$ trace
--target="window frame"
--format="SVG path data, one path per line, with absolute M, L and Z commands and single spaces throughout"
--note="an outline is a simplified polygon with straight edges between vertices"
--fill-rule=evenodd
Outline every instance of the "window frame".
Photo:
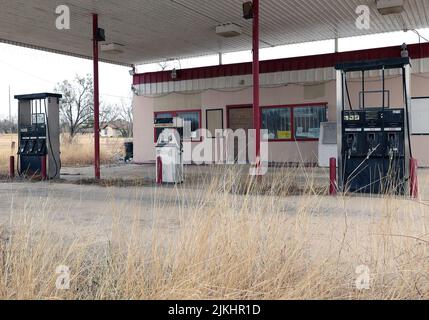
M 202 127 L 202 110 L 200 109 L 194 109 L 190 110 L 180 110 L 164 111 L 154 112 L 153 120 L 154 119 L 155 120 L 158 114 L 159 115 L 166 114 L 170 114 L 174 117 L 176 117 L 181 113 L 198 113 L 199 121 L 199 126 L 197 130 L 201 131 Z M 193 138 L 188 139 L 184 139 L 184 141 L 198 142 L 202 142 L 203 138 L 201 134 L 199 139 L 191 139 Z M 154 126 L 154 143 L 157 143 L 156 133 L 156 129 Z
M 320 140 L 320 138 L 296 138 L 295 127 L 295 115 L 294 111 L 296 108 L 311 107 L 317 107 L 325 109 L 326 113 L 326 118 L 328 118 L 328 102 L 321 102 L 319 103 L 307 103 L 299 104 L 281 105 L 265 106 L 261 106 L 260 116 L 261 120 L 263 116 L 263 110 L 268 109 L 290 109 L 291 119 L 291 139 L 269 139 L 268 142 L 315 142 Z

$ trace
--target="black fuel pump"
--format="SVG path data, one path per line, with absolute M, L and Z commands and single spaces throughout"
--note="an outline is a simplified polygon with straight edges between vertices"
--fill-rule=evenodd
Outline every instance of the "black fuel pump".
M 18 133 L 19 137 L 18 154 L 18 174 L 28 176 L 37 176 L 42 174 L 42 168 L 45 167 L 47 178 L 51 179 L 59 177 L 60 173 L 59 124 L 59 101 L 62 96 L 58 94 L 41 93 L 41 94 L 18 95 L 14 98 L 18 100 Z
M 409 174 L 409 162 L 412 156 L 410 136 L 409 110 L 410 100 L 410 58 L 398 58 L 390 59 L 338 64 L 336 68 L 337 72 L 338 90 L 337 118 L 339 131 L 338 144 L 339 163 L 338 172 L 339 179 L 338 184 L 340 190 L 346 192 L 382 194 L 381 193 L 405 194 L 408 192 Z M 390 91 L 385 88 L 385 70 L 400 69 L 402 78 L 404 103 L 403 107 L 390 108 Z M 348 74 L 353 72 L 361 72 L 361 90 L 359 94 L 359 106 L 352 107 L 348 82 Z M 382 88 L 378 91 L 366 91 L 365 71 L 380 70 Z M 367 106 L 366 96 L 370 94 L 382 94 L 380 105 Z

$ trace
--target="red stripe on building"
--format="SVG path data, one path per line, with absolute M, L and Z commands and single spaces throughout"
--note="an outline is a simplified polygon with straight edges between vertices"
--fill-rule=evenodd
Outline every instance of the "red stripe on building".
M 401 50 L 400 46 L 389 47 L 337 53 L 290 58 L 262 61 L 260 63 L 260 73 L 267 73 L 293 71 L 310 69 L 334 67 L 337 63 L 401 57 Z M 242 76 L 252 74 L 252 62 L 247 63 L 243 63 L 213 66 L 179 70 L 177 72 L 177 81 L 191 80 L 233 76 Z M 171 76 L 171 71 L 162 71 L 160 72 L 154 72 L 138 74 L 134 75 L 133 82 L 134 85 L 153 83 L 159 83 L 172 81 Z M 429 57 L 429 43 L 408 45 L 409 54 L 412 59 L 419 59 Z

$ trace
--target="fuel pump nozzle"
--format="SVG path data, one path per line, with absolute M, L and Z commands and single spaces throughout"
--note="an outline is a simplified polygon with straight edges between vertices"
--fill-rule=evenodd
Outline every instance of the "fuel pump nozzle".
M 354 134 L 348 134 L 347 137 L 346 141 L 347 145 L 347 158 L 350 159 L 352 155 L 353 150 L 355 147 L 356 139 Z

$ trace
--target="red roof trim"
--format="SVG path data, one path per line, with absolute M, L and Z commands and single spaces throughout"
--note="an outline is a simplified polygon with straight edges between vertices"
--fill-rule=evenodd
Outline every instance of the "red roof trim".
M 365 60 L 400 57 L 401 50 L 400 46 L 337 53 L 325 54 L 301 57 L 262 61 L 260 63 L 260 73 L 266 73 L 290 71 L 332 67 L 341 62 L 347 62 Z M 252 74 L 252 63 L 241 63 L 234 64 L 178 70 L 177 74 L 178 76 L 176 81 L 200 79 L 233 76 L 247 75 Z M 133 85 L 152 83 L 168 82 L 171 81 L 171 71 L 162 71 L 134 75 L 133 81 Z M 408 46 L 409 54 L 412 59 L 429 58 L 429 43 L 415 44 Z

